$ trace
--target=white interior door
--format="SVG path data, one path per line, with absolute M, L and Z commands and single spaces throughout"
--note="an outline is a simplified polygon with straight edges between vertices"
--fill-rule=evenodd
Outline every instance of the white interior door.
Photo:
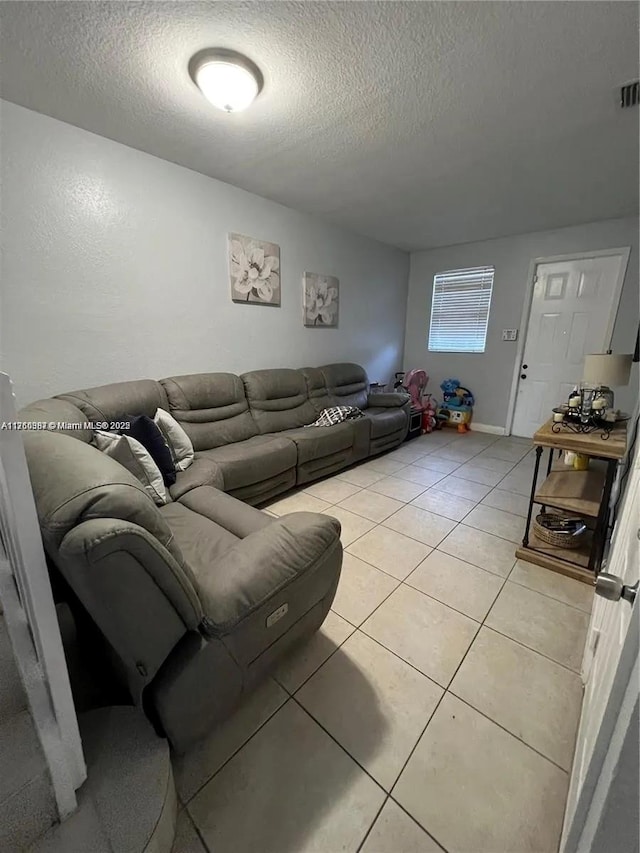
M 625 249 L 616 251 L 566 260 L 539 263 L 535 269 L 533 293 L 523 356 L 521 360 L 512 430 L 513 435 L 529 437 L 550 417 L 552 408 L 567 400 L 570 393 L 582 377 L 585 354 L 608 351 L 629 252 Z
M 633 608 L 627 600 L 610 601 L 596 595 L 592 615 L 583 664 L 583 677 L 585 681 L 585 692 L 565 814 L 562 850 L 574 850 L 590 804 L 608 743 L 619 713 L 623 690 L 630 677 L 630 670 L 634 662 L 632 653 L 626 663 L 622 656 L 631 646 L 628 635 L 631 627 L 638 619 L 640 598 L 636 597 Z M 620 577 L 626 585 L 633 586 L 640 578 L 640 454 L 636 452 L 636 458 L 629 475 L 624 504 L 615 528 L 610 554 L 603 571 Z

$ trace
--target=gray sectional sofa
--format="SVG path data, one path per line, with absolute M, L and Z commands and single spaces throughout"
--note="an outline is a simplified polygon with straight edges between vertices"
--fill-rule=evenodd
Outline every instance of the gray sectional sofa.
M 320 368 L 260 370 L 244 374 L 207 373 L 119 383 L 64 394 L 29 405 L 19 413 L 20 421 L 65 423 L 66 428 L 25 431 L 25 447 L 45 549 L 114 650 L 134 699 L 180 751 L 220 721 L 294 643 L 316 631 L 332 604 L 342 564 L 339 522 L 328 515 L 296 512 L 276 519 L 254 508 L 272 497 L 398 445 L 407 437 L 409 398 L 398 394 L 369 395 L 367 373 L 356 364 L 332 364 Z M 132 474 L 92 444 L 93 432 L 85 423 L 120 421 L 128 415 L 153 415 L 159 407 L 171 413 L 186 431 L 196 451 L 192 465 L 178 474 L 167 505 L 157 506 Z M 306 427 L 324 408 L 340 404 L 359 406 L 365 417 L 326 427 Z

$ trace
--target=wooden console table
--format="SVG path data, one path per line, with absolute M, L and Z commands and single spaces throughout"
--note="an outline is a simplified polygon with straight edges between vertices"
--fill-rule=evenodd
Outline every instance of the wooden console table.
M 575 433 L 565 429 L 555 433 L 552 429 L 553 421 L 549 420 L 533 436 L 536 455 L 528 512 L 522 546 L 516 550 L 516 557 L 588 583 L 593 583 L 600 568 L 608 529 L 609 504 L 617 463 L 626 455 L 627 441 L 626 423 L 617 424 L 607 438 L 602 438 L 601 432 Z M 535 504 L 560 510 L 572 515 L 579 515 L 591 527 L 584 544 L 575 549 L 556 547 L 538 539 L 530 529 Z M 585 471 L 579 471 L 563 463 L 563 452 L 568 450 L 590 457 L 590 468 Z M 539 487 L 537 483 L 542 453 L 545 448 L 549 449 L 546 479 Z M 559 452 L 554 461 L 554 450 Z

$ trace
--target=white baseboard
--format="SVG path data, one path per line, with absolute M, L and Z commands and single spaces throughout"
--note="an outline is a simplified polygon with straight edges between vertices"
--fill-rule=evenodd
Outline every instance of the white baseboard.
M 470 425 L 471 427 L 471 431 L 496 435 L 504 436 L 506 432 L 504 427 L 501 427 L 493 425 L 483 424 L 472 421 Z

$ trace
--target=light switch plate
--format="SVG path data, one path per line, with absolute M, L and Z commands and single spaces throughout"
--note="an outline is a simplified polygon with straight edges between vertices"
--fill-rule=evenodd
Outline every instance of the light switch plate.
M 516 329 L 502 329 L 502 341 L 517 341 L 518 330 Z

